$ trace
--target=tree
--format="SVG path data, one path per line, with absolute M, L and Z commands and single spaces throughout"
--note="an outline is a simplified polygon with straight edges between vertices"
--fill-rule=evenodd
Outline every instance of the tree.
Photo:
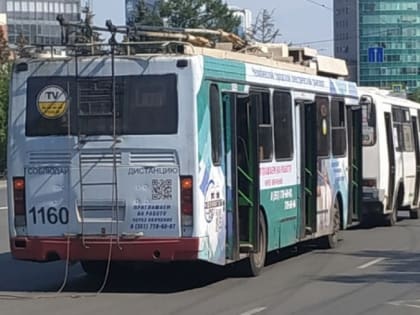
M 3 69 L 0 74 L 0 174 L 2 174 L 6 167 L 6 154 L 7 132 L 7 114 L 8 110 L 9 90 L 9 78 L 10 66 L 7 66 L 6 69 Z
M 28 41 L 24 35 L 22 34 L 24 33 L 20 33 L 18 37 L 16 39 L 16 45 L 17 45 L 16 49 L 16 53 L 19 58 L 26 58 L 30 57 L 30 55 L 27 50 Z
M 153 5 L 146 4 L 144 0 L 139 0 L 138 4 L 137 5 L 137 10 L 136 14 L 135 21 L 136 24 L 152 26 L 163 26 L 163 20 L 159 13 L 160 9 L 160 1 L 156 1 Z
M 222 29 L 227 32 L 233 32 L 240 24 L 240 18 L 235 16 L 234 14 L 222 0 L 172 0 L 160 2 L 160 16 L 167 19 L 167 23 L 169 27 L 192 28 L 218 29 Z
M 5 170 L 6 166 L 6 148 L 7 122 L 9 83 L 10 65 L 9 61 L 10 53 L 2 28 L 0 28 L 0 174 Z
M 413 92 L 408 95 L 408 98 L 413 101 L 419 103 L 420 103 L 420 88 L 416 88 Z
M 270 12 L 264 8 L 261 12 L 260 10 L 253 25 L 252 24 L 251 35 L 252 39 L 258 42 L 266 43 L 270 43 L 275 41 L 277 37 L 281 35 L 279 29 L 275 28 L 274 18 L 273 17 L 274 13 L 274 9 Z
M 2 27 L 0 27 L 0 66 L 5 64 L 8 63 L 9 58 L 10 54 L 7 41 L 5 37 L 5 34 Z

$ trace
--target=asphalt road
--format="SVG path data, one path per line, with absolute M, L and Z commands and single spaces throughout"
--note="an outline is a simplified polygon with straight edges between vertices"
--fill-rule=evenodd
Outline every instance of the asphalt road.
M 233 315 L 272 314 L 341 314 L 420 314 L 420 221 L 404 219 L 391 228 L 354 229 L 344 232 L 344 240 L 336 250 L 321 250 L 310 244 L 301 247 L 299 251 L 286 250 L 270 255 L 269 264 L 259 278 L 242 278 L 229 276 L 228 270 L 204 265 L 181 265 L 177 266 L 161 265 L 120 276 L 113 276 L 101 294 L 96 293 L 102 282 L 85 276 L 78 264 L 71 266 L 66 287 L 62 293 L 56 294 L 63 281 L 65 273 L 65 264 L 61 262 L 44 264 L 14 261 L 9 254 L 6 211 L 0 211 L 0 314 L 63 315 L 148 314 L 184 314 L 191 315 L 210 314 Z

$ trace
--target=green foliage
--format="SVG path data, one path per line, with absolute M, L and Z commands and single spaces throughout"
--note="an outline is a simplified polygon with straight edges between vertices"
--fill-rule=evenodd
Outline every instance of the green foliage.
M 152 26 L 163 26 L 163 21 L 159 14 L 160 2 L 161 1 L 156 1 L 154 5 L 152 6 L 146 4 L 144 0 L 139 0 L 137 7 L 137 12 L 136 16 L 135 21 L 136 24 Z
M 136 22 L 145 25 L 162 26 L 164 20 L 169 27 L 186 28 L 224 29 L 224 31 L 232 32 L 240 25 L 240 18 L 234 16 L 233 12 L 229 10 L 228 6 L 221 0 L 182 0 L 158 1 L 154 7 L 147 6 L 144 0 L 139 0 Z
M 8 111 L 9 89 L 9 81 L 10 65 L 2 65 L 2 70 L 0 70 L 0 175 L 6 167 L 6 154 L 7 132 L 7 115 Z
M 0 29 L 0 174 L 2 174 L 6 167 L 6 153 L 7 131 L 7 116 L 8 110 L 9 88 L 9 81 L 10 69 L 11 69 L 9 61 L 10 52 L 8 48 L 7 42 L 5 38 L 1 28 Z
M 409 99 L 418 103 L 420 103 L 420 88 L 416 88 L 413 92 L 408 95 L 408 97 Z

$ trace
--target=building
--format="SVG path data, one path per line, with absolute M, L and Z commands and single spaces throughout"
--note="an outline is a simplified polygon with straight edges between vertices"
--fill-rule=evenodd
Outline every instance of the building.
M 61 28 L 56 20 L 57 14 L 63 14 L 66 20 L 75 22 L 80 20 L 80 0 L 46 0 L 42 1 L 34 0 L 0 0 L 0 13 L 7 13 L 8 37 L 9 43 L 13 45 L 17 43 L 17 39 L 22 35 L 28 44 L 37 44 L 44 45 L 61 43 Z
M 373 86 L 392 89 L 396 91 L 404 90 L 408 92 L 420 86 L 420 68 L 418 64 L 420 60 L 420 2 L 415 0 L 352 0 L 334 0 L 334 56 L 346 60 L 349 67 L 350 79 L 363 86 Z

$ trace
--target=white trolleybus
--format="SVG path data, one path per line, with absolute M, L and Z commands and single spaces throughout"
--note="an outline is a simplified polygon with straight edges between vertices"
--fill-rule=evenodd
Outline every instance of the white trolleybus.
M 410 210 L 410 218 L 418 218 L 420 179 L 419 117 L 420 104 L 404 99 L 392 96 L 390 91 L 382 90 L 375 88 L 364 87 L 359 89 L 363 118 L 363 194 L 362 221 L 371 223 L 384 222 L 390 226 L 396 223 L 398 209 Z
M 65 57 L 43 57 L 19 60 L 14 66 L 11 86 L 8 155 L 10 241 L 12 254 L 17 259 L 45 262 L 55 260 L 80 261 L 85 271 L 93 274 L 108 262 L 163 262 L 200 260 L 222 265 L 241 260 L 243 272 L 256 276 L 263 266 L 267 252 L 310 239 L 321 238 L 329 247 L 336 246 L 339 229 L 344 228 L 357 216 L 361 154 L 361 118 L 356 84 L 316 74 L 346 67 L 343 63 L 327 58 L 322 69 L 319 55 L 318 68 L 294 64 L 291 56 L 274 58 L 197 46 L 183 42 L 115 43 L 108 54 L 94 45 L 73 47 Z M 162 33 L 144 31 L 142 36 L 182 38 L 180 32 Z M 204 45 L 210 40 L 190 34 L 184 37 Z M 244 44 L 240 39 L 227 34 L 235 49 Z M 295 50 L 296 57 L 307 58 L 303 50 Z

